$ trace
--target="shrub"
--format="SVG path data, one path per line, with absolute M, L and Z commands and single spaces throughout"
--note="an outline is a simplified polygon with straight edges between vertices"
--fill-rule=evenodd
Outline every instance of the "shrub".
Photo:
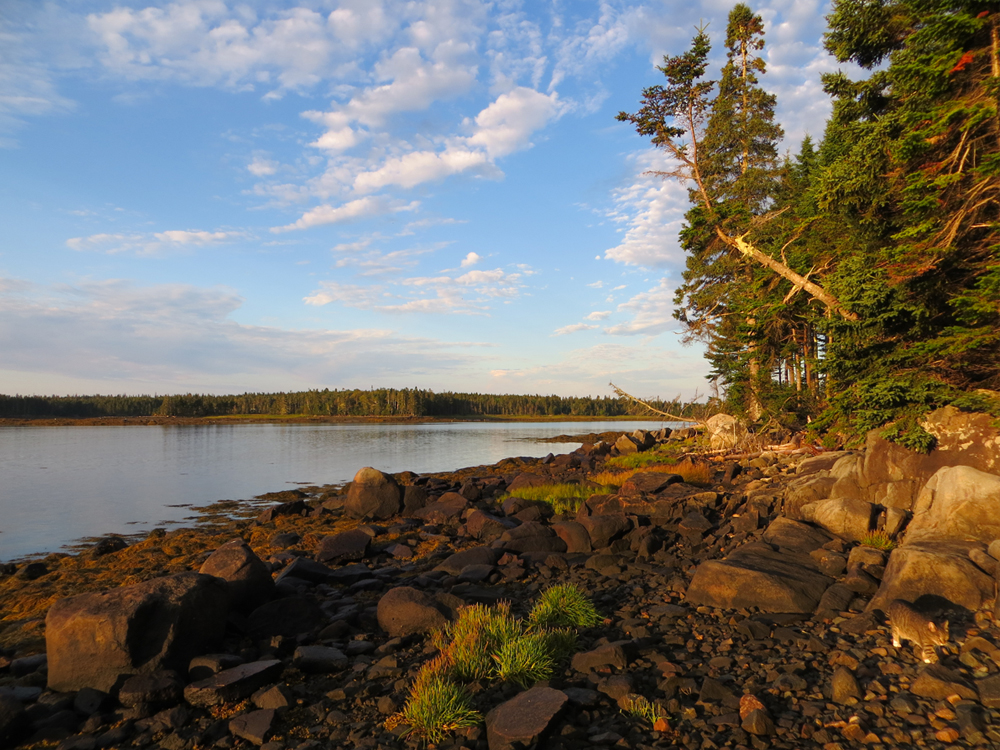
M 491 656 L 509 642 L 521 636 L 523 629 L 510 613 L 510 603 L 503 602 L 493 607 L 478 604 L 462 608 L 455 623 L 446 630 L 451 639 L 450 645 L 444 647 L 451 658 L 453 675 L 464 680 L 486 679 L 492 674 L 494 666 Z
M 601 623 L 603 619 L 586 596 L 572 584 L 559 584 L 551 587 L 543 592 L 529 616 L 529 620 L 534 627 L 590 627 Z
M 384 724 L 390 730 L 401 724 L 409 725 L 410 729 L 405 736 L 416 735 L 432 743 L 440 742 L 448 733 L 461 728 L 476 726 L 482 719 L 481 714 L 472 708 L 470 697 L 465 689 L 450 679 L 448 675 L 452 667 L 451 656 L 447 652 L 440 655 L 423 666 L 418 673 L 406 704 L 401 712 L 390 717 Z

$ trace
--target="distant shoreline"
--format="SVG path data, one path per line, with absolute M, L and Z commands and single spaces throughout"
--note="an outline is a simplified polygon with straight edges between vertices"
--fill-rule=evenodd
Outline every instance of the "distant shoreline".
M 73 418 L 53 417 L 21 418 L 0 418 L 0 426 L 160 426 L 226 424 L 359 424 L 370 423 L 415 424 L 469 422 L 599 422 L 644 421 L 659 423 L 669 421 L 661 417 L 637 415 L 605 416 L 556 415 L 534 416 L 514 416 L 480 415 L 438 417 L 416 416 L 335 416 L 299 415 L 228 415 L 226 416 L 196 417 L 146 416 Z

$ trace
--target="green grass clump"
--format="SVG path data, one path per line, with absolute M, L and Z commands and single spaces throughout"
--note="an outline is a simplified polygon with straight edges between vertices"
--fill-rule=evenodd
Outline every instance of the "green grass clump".
M 526 634 L 505 644 L 493 655 L 496 676 L 502 680 L 515 683 L 524 689 L 539 681 L 548 679 L 552 676 L 556 662 L 550 649 L 549 635 L 543 632 Z
M 624 711 L 635 718 L 646 721 L 651 725 L 655 725 L 661 719 L 665 718 L 666 714 L 660 705 L 649 700 L 643 696 L 635 695 L 628 700 L 623 707 Z
M 523 627 L 510 613 L 510 603 L 503 602 L 493 607 L 478 604 L 461 608 L 458 619 L 445 631 L 452 641 L 446 648 L 451 657 L 453 675 L 462 680 L 475 680 L 489 678 L 495 669 L 491 655 L 522 635 Z
M 673 446 L 658 446 L 652 450 L 622 455 L 609 458 L 605 463 L 605 467 L 612 468 L 635 469 L 648 466 L 674 463 L 678 460 L 677 451 Z
M 509 497 L 516 497 L 528 500 L 545 502 L 552 506 L 555 513 L 576 512 L 584 500 L 588 498 L 595 493 L 595 489 L 579 484 L 549 484 L 535 487 L 527 487 L 516 490 L 514 493 L 503 496 L 497 501 L 501 503 Z
M 578 588 L 571 584 L 559 584 L 544 591 L 529 616 L 529 620 L 534 627 L 590 627 L 600 624 L 604 620 L 590 601 Z
M 880 529 L 867 533 L 861 540 L 861 545 L 884 551 L 890 551 L 896 548 L 896 543 L 886 531 Z
M 424 666 L 418 674 L 408 700 L 403 710 L 386 721 L 385 728 L 392 729 L 402 724 L 410 726 L 405 736 L 416 735 L 431 743 L 439 743 L 451 732 L 459 729 L 478 725 L 482 720 L 482 715 L 472 707 L 470 697 L 466 689 L 449 678 L 448 673 L 451 667 L 449 654 L 442 654 Z

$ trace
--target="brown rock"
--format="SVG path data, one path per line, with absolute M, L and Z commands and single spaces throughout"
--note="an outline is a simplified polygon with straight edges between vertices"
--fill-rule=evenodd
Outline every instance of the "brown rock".
M 46 642 L 48 658 L 48 684 L 51 690 L 67 692 L 89 687 L 108 692 L 122 675 L 154 672 L 164 669 L 184 670 L 195 655 L 213 650 L 221 640 L 226 622 L 228 594 L 225 583 L 217 578 L 192 572 L 179 574 L 109 591 L 89 593 L 57 601 L 49 610 L 46 620 Z
M 231 734 L 246 740 L 258 746 L 263 745 L 270 733 L 275 714 L 274 709 L 261 709 L 237 716 L 230 721 L 228 727 Z
M 958 696 L 963 699 L 976 700 L 978 696 L 976 690 L 965 681 L 960 674 L 939 664 L 926 666 L 911 686 L 910 691 L 916 695 L 935 700 L 945 700 L 954 695 Z
M 392 477 L 371 467 L 366 467 L 357 472 L 349 488 L 344 507 L 349 516 L 356 518 L 382 520 L 398 515 L 402 508 L 402 490 Z
M 184 688 L 184 699 L 192 705 L 205 707 L 244 700 L 261 688 L 277 680 L 281 675 L 283 668 L 280 660 L 268 660 L 244 664 L 218 673 L 210 678 L 192 683 Z
M 530 745 L 537 741 L 545 732 L 568 701 L 566 694 L 561 691 L 546 687 L 535 687 L 518 695 L 490 711 L 486 718 L 487 739 L 490 750 L 510 750 L 519 745 Z
M 400 586 L 392 589 L 382 596 L 377 607 L 377 618 L 380 627 L 392 637 L 399 637 L 416 633 L 425 633 L 444 626 L 450 618 L 448 613 L 442 605 L 420 590 L 404 586 Z
M 225 543 L 209 556 L 198 571 L 202 574 L 214 576 L 226 581 L 231 596 L 231 606 L 242 611 L 249 611 L 270 599 L 274 593 L 274 582 L 267 567 L 246 543 L 238 538 Z

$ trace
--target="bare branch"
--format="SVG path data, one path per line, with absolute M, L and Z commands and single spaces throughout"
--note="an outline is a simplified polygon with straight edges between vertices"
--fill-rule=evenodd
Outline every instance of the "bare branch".
M 663 416 L 673 421 L 677 421 L 704 425 L 706 423 L 702 420 L 694 419 L 671 414 L 657 409 L 649 404 L 625 392 L 611 382 L 609 384 L 619 398 L 627 399 L 642 406 L 655 414 Z

